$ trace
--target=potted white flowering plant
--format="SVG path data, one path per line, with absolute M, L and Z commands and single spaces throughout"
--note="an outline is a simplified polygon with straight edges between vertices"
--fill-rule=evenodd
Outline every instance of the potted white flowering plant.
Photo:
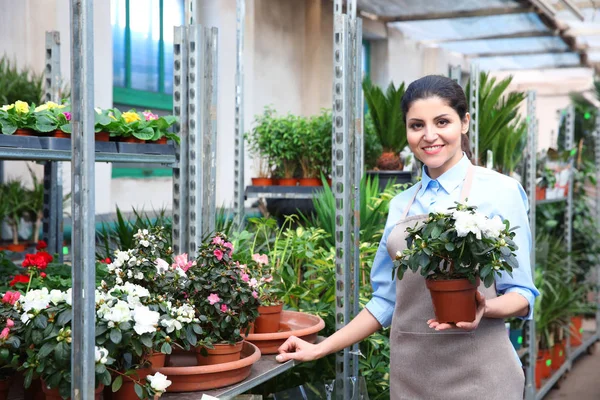
M 486 287 L 493 285 L 495 275 L 504 272 L 511 274 L 513 269 L 519 267 L 514 251 L 518 248 L 513 240 L 516 227 L 511 229 L 509 221 L 503 220 L 498 216 L 490 218 L 476 211 L 476 207 L 457 203 L 456 207 L 451 208 L 444 212 L 431 212 L 423 224 L 407 229 L 407 249 L 397 253 L 394 259 L 394 272 L 400 280 L 408 269 L 416 273 L 418 269 L 424 277 L 431 294 L 437 321 L 442 322 L 474 321 L 476 313 L 476 292 L 481 279 Z

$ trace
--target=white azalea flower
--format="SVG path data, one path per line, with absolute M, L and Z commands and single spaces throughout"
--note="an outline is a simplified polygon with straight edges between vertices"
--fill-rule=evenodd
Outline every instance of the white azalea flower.
M 470 233 L 474 233 L 476 237 L 479 241 L 481 238 L 481 230 L 478 223 L 478 219 L 477 215 L 471 213 L 466 211 L 456 211 L 452 214 L 455 220 L 455 228 L 457 232 L 457 237 L 466 237 Z
M 134 328 L 137 334 L 141 335 L 145 333 L 151 333 L 155 332 L 158 325 L 160 314 L 155 311 L 151 311 L 148 307 L 144 306 L 139 306 L 134 309 L 133 314 L 134 319 L 135 323 Z
M 100 347 L 96 346 L 95 349 L 95 361 L 96 363 L 105 364 L 108 362 L 108 350 L 103 347 Z
M 55 305 L 65 300 L 65 293 L 62 292 L 62 291 L 55 289 L 54 289 L 50 291 L 50 301 Z
M 166 378 L 168 377 L 164 375 L 159 372 L 156 372 L 154 376 L 148 375 L 146 379 L 150 384 L 153 390 L 157 392 L 163 392 L 170 386 L 172 382 Z
M 166 328 L 165 329 L 167 333 L 171 333 L 176 330 L 181 330 L 183 326 L 182 325 L 178 320 L 169 318 L 170 319 L 164 319 L 161 321 L 161 325 Z
M 502 219 L 497 215 L 491 219 L 485 218 L 485 222 L 480 226 L 483 233 L 486 237 L 497 238 L 501 235 L 500 234 L 505 228 L 504 221 L 503 223 Z
M 119 299 L 103 316 L 105 320 L 114 322 L 117 325 L 123 322 L 131 321 L 132 317 L 132 314 L 130 309 L 129 304 Z
M 170 265 L 164 260 L 160 258 L 157 258 L 155 261 L 156 268 L 157 272 L 157 274 L 162 274 L 169 270 Z
M 142 240 L 141 239 L 140 244 L 145 247 L 149 247 L 150 246 L 150 242 L 146 240 Z
M 32 310 L 42 310 L 48 307 L 50 303 L 50 297 L 49 292 L 47 288 L 41 288 L 43 289 L 30 290 L 25 296 L 21 297 L 20 302 L 25 312 Z
M 69 288 L 65 293 L 64 298 L 65 302 L 70 306 L 72 306 L 72 288 Z
M 134 276 L 135 279 L 138 280 L 143 280 L 144 278 L 144 276 L 142 272 L 137 272 Z

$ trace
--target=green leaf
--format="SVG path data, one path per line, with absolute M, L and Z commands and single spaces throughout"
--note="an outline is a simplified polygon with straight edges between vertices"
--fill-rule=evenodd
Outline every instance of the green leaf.
M 152 348 L 153 346 L 152 338 L 148 335 L 142 335 L 140 338 L 140 342 L 146 347 L 148 348 Z
M 40 358 L 44 358 L 46 357 L 54 350 L 56 342 L 54 340 L 54 343 L 50 342 L 45 343 L 40 349 L 38 353 L 38 357 Z
M 494 282 L 494 274 L 488 274 L 484 279 L 484 285 L 489 288 Z
M 58 316 L 56 320 L 56 324 L 59 326 L 64 326 L 71 321 L 72 317 L 72 313 L 71 310 L 63 310 Z
M 62 341 L 58 343 L 58 344 L 55 348 L 54 352 L 55 356 L 56 359 L 67 364 L 70 359 L 71 352 L 70 350 L 70 346 L 64 341 Z
M 480 276 L 485 278 L 486 277 L 489 275 L 493 268 L 493 264 L 487 264 L 482 268 L 480 272 Z
M 121 331 L 117 328 L 115 328 L 110 331 L 110 338 L 113 343 L 118 344 L 120 343 L 122 339 L 122 335 Z
M 145 398 L 144 397 L 144 391 L 142 387 L 139 384 L 135 383 L 134 389 L 137 396 L 141 399 Z
M 445 249 L 448 251 L 453 251 L 455 248 L 454 244 L 450 242 L 449 242 L 445 244 Z
M 123 382 L 123 379 L 121 375 L 118 375 L 114 380 L 112 384 L 112 391 L 113 393 L 118 391 L 121 387 Z
M 161 353 L 167 354 L 171 354 L 172 350 L 172 348 L 170 344 L 165 342 L 161 347 Z
M 46 316 L 42 314 L 38 314 L 34 319 L 34 326 L 40 329 L 45 329 L 47 326 L 48 321 Z

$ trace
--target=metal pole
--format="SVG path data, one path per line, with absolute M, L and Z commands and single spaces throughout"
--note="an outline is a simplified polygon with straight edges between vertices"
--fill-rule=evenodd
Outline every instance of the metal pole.
M 596 115 L 596 128 L 594 136 L 595 150 L 594 155 L 595 153 L 596 182 L 596 218 L 595 223 L 600 235 L 600 115 Z M 600 333 L 600 265 L 596 265 L 596 302 L 597 306 L 596 315 L 596 334 Z
M 245 0 L 236 0 L 236 65 L 235 88 L 235 136 L 234 159 L 234 221 L 239 228 L 243 227 L 245 210 L 244 205 L 245 196 L 244 163 L 244 125 L 243 92 L 244 94 L 243 81 L 244 76 L 243 67 L 243 51 L 245 23 Z
M 174 57 L 173 102 L 174 106 L 173 111 L 179 121 L 175 126 L 175 131 L 180 137 L 180 145 L 175 147 L 175 154 L 177 165 L 173 170 L 173 226 L 172 230 L 173 242 L 173 249 L 175 254 L 188 253 L 189 220 L 188 205 L 189 191 L 188 174 L 189 154 L 188 105 L 188 53 L 188 32 L 185 26 L 174 27 Z
M 203 234 L 207 235 L 215 232 L 216 206 L 216 183 L 217 133 L 218 81 L 218 29 L 214 27 L 205 29 L 205 55 L 207 76 L 204 82 L 205 96 L 205 128 L 204 133 L 209 146 L 205 147 L 205 163 L 207 190 L 205 194 L 207 198 L 206 208 L 203 210 L 204 226 Z
M 73 277 L 72 364 L 72 390 L 71 397 L 75 400 L 90 400 L 94 398 L 95 378 L 95 217 L 94 190 L 95 177 L 94 164 L 95 160 L 94 123 L 93 15 L 93 0 L 71 0 L 71 76 L 72 98 L 72 186 L 73 200 L 72 205 L 73 227 Z
M 571 267 L 572 258 L 570 254 L 572 250 L 572 237 L 573 201 L 573 180 L 574 156 L 570 153 L 568 162 L 569 178 L 568 186 L 567 205 L 565 214 L 564 227 L 566 233 L 567 261 L 567 268 L 570 273 Z M 570 152 L 574 147 L 574 135 L 575 113 L 575 109 L 573 105 L 569 105 L 567 111 L 565 125 L 565 135 L 564 139 L 565 151 Z M 566 348 L 568 359 L 570 359 L 571 352 L 570 339 L 570 329 L 567 333 Z
M 194 25 L 196 22 L 197 4 L 197 0 L 185 0 L 185 8 L 184 13 L 185 21 L 184 25 L 188 26 L 189 25 Z
M 469 133 L 471 145 L 471 149 L 473 156 L 473 163 L 477 166 L 479 163 L 479 139 L 478 141 L 479 134 L 478 123 L 479 115 L 478 117 L 479 105 L 479 89 L 480 79 L 479 68 L 477 64 L 471 64 L 470 79 L 470 102 L 469 106 L 470 120 L 470 131 Z
M 527 153 L 526 160 L 527 164 L 526 173 L 526 185 L 529 204 L 529 223 L 532 236 L 532 247 L 530 253 L 530 260 L 532 277 L 535 277 L 536 256 L 535 252 L 536 242 L 536 226 L 535 222 L 536 218 L 536 198 L 535 194 L 536 180 L 537 125 L 536 112 L 536 91 L 529 91 L 527 95 Z M 535 368 L 537 355 L 535 319 L 526 322 L 527 332 L 525 337 L 528 348 L 528 352 L 526 368 L 526 381 L 525 396 L 527 400 L 531 400 L 535 399 L 536 392 L 535 377 Z
M 62 192 L 61 163 L 48 161 L 44 163 L 44 177 L 43 182 L 44 190 L 43 213 L 43 237 L 48 246 L 48 252 L 51 254 L 58 254 L 58 262 L 63 262 L 62 244 L 63 240 L 62 219 L 63 210 L 62 203 Z M 56 31 L 46 32 L 46 45 L 44 77 L 44 87 L 45 91 L 43 99 L 45 102 L 52 101 L 58 103 L 61 101 L 60 94 L 61 76 L 60 61 L 60 33 Z
M 461 66 L 459 65 L 449 65 L 449 77 L 455 81 L 460 85 L 461 83 L 462 73 Z

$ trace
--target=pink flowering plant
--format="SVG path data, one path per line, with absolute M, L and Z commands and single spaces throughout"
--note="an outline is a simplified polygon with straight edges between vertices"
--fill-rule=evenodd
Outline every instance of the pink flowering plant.
M 149 111 L 139 112 L 133 109 L 126 112 L 122 112 L 116 108 L 109 110 L 111 120 L 105 127 L 108 132 L 113 136 L 128 137 L 134 137 L 141 140 L 148 141 L 155 141 L 165 137 L 179 143 L 179 137 L 168 130 L 174 125 L 177 121 L 177 117 L 170 115 L 164 116 L 160 116 Z
M 20 333 L 21 325 L 20 315 L 14 306 L 21 296 L 20 292 L 16 291 L 7 291 L 2 295 L 0 307 L 0 380 L 4 380 L 13 375 L 19 366 L 22 352 L 22 337 Z
M 223 233 L 217 233 L 207 242 L 202 244 L 199 249 L 196 265 L 190 268 L 187 273 L 189 281 L 189 296 L 200 315 L 199 318 L 203 331 L 208 333 L 207 340 L 213 343 L 234 343 L 242 340 L 242 334 L 258 316 L 258 295 L 250 284 L 251 278 L 246 267 L 232 260 L 233 250 L 233 245 Z

